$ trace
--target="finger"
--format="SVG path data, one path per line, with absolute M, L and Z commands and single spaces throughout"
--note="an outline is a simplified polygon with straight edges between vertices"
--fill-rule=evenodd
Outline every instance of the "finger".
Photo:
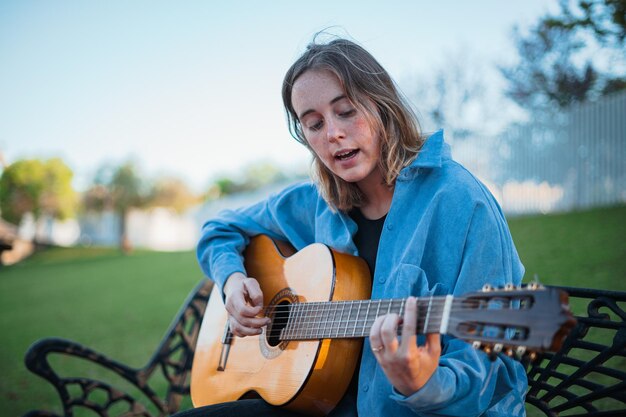
M 416 335 L 418 315 L 417 300 L 415 297 L 410 297 L 406 300 L 403 321 L 401 349 L 406 349 L 410 346 L 415 345 L 416 341 Z
M 232 315 L 238 318 L 249 317 L 254 317 L 260 313 L 263 308 L 252 306 L 246 302 L 245 294 L 241 291 L 233 291 L 227 299 L 226 302 L 226 310 Z
M 257 317 L 237 316 L 233 316 L 241 325 L 250 328 L 256 328 L 258 329 L 264 326 L 269 324 L 269 319 L 264 317 Z
M 262 328 L 250 327 L 246 326 L 239 322 L 236 318 L 231 316 L 229 320 L 229 326 L 232 333 L 236 336 L 242 337 L 249 336 L 258 335 L 262 333 Z
M 243 282 L 246 293 L 248 300 L 252 306 L 257 307 L 262 307 L 263 303 L 263 294 L 259 284 L 257 280 L 253 278 L 248 277 Z
M 384 347 L 387 352 L 395 352 L 398 346 L 397 331 L 398 333 L 398 326 L 400 322 L 400 317 L 396 314 L 388 314 L 383 317 L 383 321 L 381 327 L 380 333 L 382 341 Z
M 369 338 L 371 347 L 374 353 L 379 352 L 381 347 L 383 347 L 382 341 L 380 335 L 380 329 L 384 320 L 384 316 L 378 316 L 375 320 L 370 330 L 370 334 Z
M 439 333 L 430 333 L 426 335 L 426 343 L 424 347 L 428 352 L 430 356 L 441 356 L 441 338 Z

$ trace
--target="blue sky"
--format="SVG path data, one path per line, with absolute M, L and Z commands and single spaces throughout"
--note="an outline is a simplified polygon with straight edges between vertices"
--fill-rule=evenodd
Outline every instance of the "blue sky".
M 233 173 L 250 163 L 266 160 L 290 169 L 308 164 L 307 152 L 289 137 L 280 99 L 280 85 L 285 71 L 303 50 L 315 32 L 330 26 L 333 33 L 349 35 L 369 50 L 398 81 L 428 75 L 448 54 L 465 49 L 487 64 L 515 59 L 510 33 L 514 23 L 526 28 L 545 12 L 557 10 L 556 0 L 497 1 L 493 0 L 387 1 L 179 1 L 65 1 L 1 0 L 0 5 L 0 149 L 8 163 L 19 158 L 62 157 L 75 173 L 75 185 L 82 190 L 90 181 L 97 167 L 106 162 L 117 163 L 133 158 L 147 175 L 177 175 L 199 190 L 219 173 Z M 412 98 L 419 110 L 419 98 Z

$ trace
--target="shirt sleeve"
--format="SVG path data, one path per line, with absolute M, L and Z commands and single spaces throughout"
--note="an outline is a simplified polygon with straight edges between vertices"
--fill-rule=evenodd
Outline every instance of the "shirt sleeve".
M 282 192 L 250 206 L 234 210 L 226 210 L 221 212 L 214 218 L 206 222 L 202 228 L 201 235 L 197 248 L 197 257 L 203 273 L 222 288 L 230 275 L 236 272 L 245 272 L 242 254 L 251 237 L 261 234 L 265 234 L 274 239 L 288 241 L 297 248 L 312 239 L 310 235 L 315 219 L 315 214 L 306 208 L 316 205 L 310 205 L 312 185 L 308 184 L 299 184 L 287 188 Z
M 524 367 L 518 362 L 502 354 L 492 360 L 483 352 L 475 349 L 468 343 L 445 335 L 442 340 L 443 348 L 438 368 L 426 384 L 414 394 L 406 397 L 393 390 L 390 398 L 424 416 L 458 416 L 481 415 L 498 404 L 510 404 L 513 408 L 522 403 L 522 409 L 517 410 L 522 416 L 527 379 Z M 475 205 L 462 248 L 463 254 L 456 285 L 452 291 L 455 296 L 478 290 L 486 283 L 499 287 L 509 283 L 517 285 L 521 282 L 524 270 L 513 244 L 507 225 L 496 203 L 488 199 L 480 201 Z M 504 415 L 517 416 L 510 407 Z

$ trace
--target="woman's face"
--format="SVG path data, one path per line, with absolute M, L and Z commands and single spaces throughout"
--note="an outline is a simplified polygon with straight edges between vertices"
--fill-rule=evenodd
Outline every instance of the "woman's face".
M 378 165 L 380 157 L 380 138 L 361 110 L 357 109 L 347 97 L 336 75 L 327 70 L 309 70 L 296 79 L 292 91 L 292 104 L 300 122 L 305 137 L 311 148 L 329 170 L 346 181 L 356 183 L 362 188 L 373 180 L 380 184 L 381 175 Z

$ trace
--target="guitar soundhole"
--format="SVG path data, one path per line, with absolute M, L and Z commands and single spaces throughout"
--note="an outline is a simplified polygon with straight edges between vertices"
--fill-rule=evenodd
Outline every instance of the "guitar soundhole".
M 277 305 L 276 305 L 271 314 L 271 322 L 266 332 L 267 342 L 270 346 L 275 347 L 281 344 L 280 334 L 287 324 L 290 312 L 291 303 L 287 300 L 284 300 Z
M 265 316 L 270 318 L 271 322 L 264 331 L 266 337 L 259 337 L 261 351 L 265 357 L 269 359 L 277 357 L 286 347 L 289 342 L 281 339 L 281 335 L 288 323 L 293 305 L 298 302 L 298 298 L 291 288 L 284 288 L 273 297 L 265 311 Z

